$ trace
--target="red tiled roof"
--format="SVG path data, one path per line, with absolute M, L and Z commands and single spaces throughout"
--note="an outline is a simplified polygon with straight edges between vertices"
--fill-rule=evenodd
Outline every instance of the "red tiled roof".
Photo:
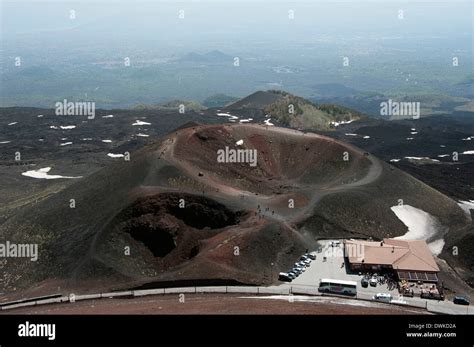
M 391 265 L 393 269 L 398 270 L 423 271 L 432 272 L 439 272 L 439 268 L 436 263 L 425 241 L 423 240 L 406 240 L 384 239 L 383 242 L 348 240 L 344 242 L 345 251 L 350 263 L 359 263 L 379 265 Z

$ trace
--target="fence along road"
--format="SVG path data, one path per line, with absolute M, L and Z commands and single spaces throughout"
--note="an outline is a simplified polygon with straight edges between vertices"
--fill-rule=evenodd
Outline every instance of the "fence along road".
M 372 295 L 368 293 L 358 293 L 356 297 L 334 295 L 319 293 L 317 287 L 313 286 L 297 285 L 285 285 L 271 286 L 266 287 L 260 286 L 212 286 L 190 287 L 163 288 L 140 290 L 134 290 L 81 295 L 71 294 L 68 296 L 60 296 L 56 294 L 49 297 L 42 297 L 19 300 L 7 302 L 1 304 L 1 310 L 7 310 L 38 305 L 42 305 L 66 303 L 74 303 L 75 301 L 92 300 L 107 298 L 132 297 L 139 297 L 152 295 L 187 294 L 198 294 L 209 293 L 222 294 L 287 295 L 329 296 L 335 298 L 369 301 L 379 303 L 381 302 L 373 300 Z M 397 302 L 380 304 L 405 306 L 425 309 L 429 312 L 443 314 L 474 314 L 474 309 L 470 306 L 464 306 L 456 305 L 448 301 L 439 301 L 427 300 L 416 298 L 400 298 Z

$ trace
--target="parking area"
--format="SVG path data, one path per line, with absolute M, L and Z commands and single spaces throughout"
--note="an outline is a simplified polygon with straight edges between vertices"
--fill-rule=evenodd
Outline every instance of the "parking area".
M 384 293 L 391 294 L 392 299 L 391 303 L 408 304 L 417 307 L 424 308 L 432 312 L 448 314 L 474 314 L 474 307 L 457 305 L 448 300 L 442 301 L 425 299 L 417 297 L 405 297 L 400 295 L 397 288 L 388 289 L 387 283 L 378 283 L 374 286 L 362 287 L 361 281 L 363 276 L 358 273 L 354 273 L 349 270 L 344 260 L 342 240 L 320 240 L 318 243 L 318 249 L 312 254 L 316 254 L 316 259 L 312 260 L 309 266 L 295 278 L 290 282 L 282 282 L 281 286 L 292 287 L 290 292 L 294 292 L 296 288 L 303 288 L 307 291 L 310 290 L 316 294 L 321 279 L 334 279 L 348 281 L 353 281 L 357 283 L 357 299 L 372 300 L 375 294 L 380 293 Z
M 321 279 L 324 278 L 351 281 L 357 282 L 357 289 L 358 297 L 366 299 L 370 299 L 374 295 L 378 293 L 390 293 L 395 300 L 399 295 L 397 288 L 389 290 L 387 284 L 382 284 L 378 283 L 375 287 L 369 286 L 365 288 L 361 285 L 362 276 L 357 273 L 351 273 L 348 269 L 344 261 L 342 240 L 320 240 L 318 243 L 319 248 L 316 252 L 316 259 L 312 261 L 309 267 L 291 282 L 292 285 L 311 286 L 318 287 Z

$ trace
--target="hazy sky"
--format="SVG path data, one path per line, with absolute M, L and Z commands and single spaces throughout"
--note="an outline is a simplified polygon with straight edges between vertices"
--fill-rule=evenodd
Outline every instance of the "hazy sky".
M 153 1 L 141 0 L 103 1 L 99 4 L 88 1 L 2 1 L 2 33 L 4 39 L 13 39 L 16 34 L 73 29 L 84 31 L 95 30 L 94 35 L 107 37 L 117 33 L 127 33 L 138 36 L 171 34 L 174 38 L 179 32 L 196 37 L 203 35 L 214 36 L 231 35 L 232 31 L 255 38 L 261 35 L 265 37 L 271 32 L 288 38 L 327 33 L 332 34 L 352 34 L 363 33 L 380 35 L 402 33 L 414 33 L 440 35 L 447 35 L 472 32 L 472 1 L 330 1 L 217 1 Z M 178 19 L 180 9 L 184 11 L 184 19 Z M 398 18 L 399 10 L 403 11 L 403 21 Z M 294 11 L 294 20 L 289 18 L 290 10 Z M 75 19 L 70 18 L 71 10 L 75 12 Z

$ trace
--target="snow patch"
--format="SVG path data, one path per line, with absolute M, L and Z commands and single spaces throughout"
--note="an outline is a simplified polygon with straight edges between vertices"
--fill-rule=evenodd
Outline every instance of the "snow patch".
M 102 142 L 107 143 L 112 143 L 112 140 L 106 139 L 105 140 L 101 140 Z
M 271 118 L 267 119 L 264 121 L 265 126 L 266 125 L 269 126 L 274 126 L 273 122 L 272 124 L 271 122 Z
M 149 137 L 149 135 L 147 134 L 138 133 L 136 136 L 143 137 Z
M 119 158 L 124 157 L 124 154 L 120 154 L 108 153 L 107 156 L 114 158 Z
M 234 121 L 239 118 L 239 117 L 232 115 L 228 113 L 224 113 L 220 112 L 222 113 L 217 113 L 217 116 L 222 117 L 228 117 L 230 121 L 234 120 Z
M 436 159 L 432 159 L 428 157 L 415 157 L 408 156 L 404 157 L 405 159 L 414 160 L 427 160 L 435 162 L 439 162 L 440 161 Z
M 471 200 L 467 201 L 459 201 L 458 204 L 465 213 L 468 218 L 471 219 L 471 214 L 470 210 L 474 210 L 474 200 Z
M 437 230 L 436 226 L 438 224 L 436 219 L 425 211 L 416 208 L 409 205 L 397 205 L 390 208 L 395 214 L 398 218 L 401 221 L 408 227 L 408 231 L 404 236 L 395 237 L 395 239 L 408 240 L 425 240 L 431 237 L 436 234 Z
M 60 143 L 60 146 L 65 146 L 73 144 L 73 142 L 67 142 L 63 143 Z
M 18 123 L 19 122 L 11 122 L 13 123 L 9 123 L 8 126 L 14 125 Z
M 433 254 L 437 256 L 441 253 L 445 243 L 444 239 L 441 238 L 441 239 L 436 240 L 431 242 L 427 244 L 428 246 L 428 247 Z
M 148 125 L 151 125 L 151 123 L 145 122 L 140 120 L 136 120 L 135 123 L 132 124 L 132 126 Z
M 237 141 L 236 144 L 237 146 L 241 146 L 244 142 L 242 138 L 241 140 Z
M 69 176 L 53 175 L 49 175 L 48 173 L 51 169 L 51 167 L 44 167 L 46 168 L 41 168 L 37 170 L 32 170 L 24 172 L 21 174 L 24 176 L 40 179 L 58 179 L 63 178 L 72 179 L 81 178 L 82 176 L 73 177 Z
M 334 126 L 337 127 L 343 124 L 349 124 L 353 122 L 355 120 L 351 120 L 347 121 L 339 121 L 341 122 L 334 121 L 330 121 L 329 124 Z

